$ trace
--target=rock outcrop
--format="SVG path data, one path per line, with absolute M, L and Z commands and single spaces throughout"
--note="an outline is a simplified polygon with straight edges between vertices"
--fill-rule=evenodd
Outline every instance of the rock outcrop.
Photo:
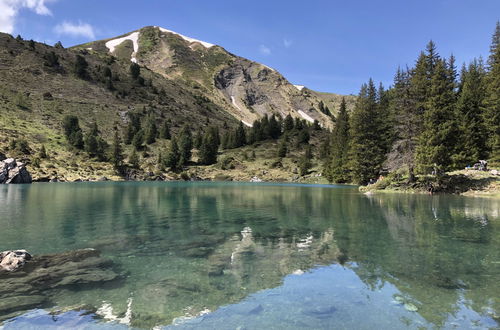
M 0 157 L 0 184 L 28 184 L 32 183 L 32 179 L 31 175 L 26 168 L 25 164 L 17 161 L 13 158 L 1 159 L 4 157 Z
M 28 309 L 52 306 L 51 297 L 57 290 L 67 287 L 77 287 L 81 290 L 87 285 L 94 285 L 108 282 L 122 278 L 121 274 L 115 272 L 113 262 L 100 256 L 100 252 L 93 249 L 83 249 L 63 253 L 50 255 L 32 256 L 24 250 L 2 252 L 0 255 L 2 268 L 6 264 L 8 269 L 0 268 L 0 321 L 10 318 Z M 12 267 L 15 263 L 16 267 Z

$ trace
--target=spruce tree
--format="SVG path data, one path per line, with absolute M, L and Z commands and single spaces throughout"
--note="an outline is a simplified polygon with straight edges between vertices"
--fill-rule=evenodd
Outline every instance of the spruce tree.
M 460 94 L 457 102 L 456 113 L 458 120 L 457 149 L 453 159 L 454 167 L 461 168 L 467 165 L 471 165 L 478 161 L 487 157 L 487 149 L 486 147 L 487 133 L 484 123 L 484 116 L 483 112 L 485 104 L 486 90 L 485 77 L 486 73 L 482 61 L 475 60 L 462 69 L 460 87 Z
M 500 22 L 497 22 L 496 29 L 493 36 L 490 51 L 490 55 L 488 61 L 487 90 L 486 104 L 484 116 L 489 138 L 488 137 L 489 160 L 500 164 Z
M 84 148 L 87 153 L 92 157 L 96 156 L 99 151 L 99 145 L 97 139 L 99 136 L 99 132 L 98 127 L 96 122 L 94 122 L 85 136 L 84 141 L 85 146 Z
M 385 159 L 383 144 L 383 137 L 380 136 L 378 130 L 380 123 L 377 100 L 377 92 L 373 81 L 370 79 L 369 83 L 363 85 L 357 100 L 356 105 L 351 117 L 350 126 L 349 166 L 352 174 L 352 178 L 355 183 L 364 184 L 368 183 L 372 179 L 377 178 L 379 174 Z
M 165 169 L 165 164 L 162 152 L 160 151 L 159 150 L 157 161 L 157 167 L 159 171 L 163 172 Z
M 310 137 L 309 131 L 307 127 L 302 129 L 301 129 L 297 137 L 297 143 L 300 144 L 305 144 L 309 143 Z
M 294 123 L 294 129 L 299 131 L 305 128 L 304 122 L 299 118 L 295 118 Z
M 345 183 L 350 181 L 348 158 L 349 144 L 349 116 L 347 112 L 345 99 L 343 98 L 338 112 L 336 124 L 331 135 L 331 148 L 329 154 L 329 159 L 326 163 L 324 169 L 324 173 L 329 182 Z
M 268 115 L 267 114 L 262 118 L 261 119 L 261 127 L 262 135 L 261 140 L 265 140 L 271 138 L 271 129 Z
M 179 167 L 185 166 L 191 159 L 191 151 L 193 147 L 192 135 L 190 130 L 188 126 L 186 124 L 181 130 L 179 136 L 179 143 L 178 141 L 180 156 L 179 162 Z
M 283 124 L 283 130 L 286 132 L 293 130 L 294 126 L 294 122 L 293 119 L 289 113 L 285 118 Z
M 115 129 L 113 140 L 112 148 L 111 152 L 110 159 L 116 171 L 120 172 L 122 171 L 123 161 L 123 150 L 121 144 L 121 140 L 119 135 L 117 131 Z
M 64 132 L 64 135 L 68 138 L 73 132 L 81 130 L 80 126 L 79 125 L 79 118 L 73 115 L 66 115 L 63 119 L 63 124 L 62 124 Z
M 169 168 L 173 171 L 177 171 L 179 167 L 180 154 L 176 138 L 173 136 L 171 139 L 170 148 L 165 158 L 165 166 Z
M 380 134 L 381 147 L 383 151 L 385 155 L 389 152 L 394 141 L 394 116 L 391 110 L 390 104 L 390 100 L 389 91 L 386 91 L 381 82 L 380 84 L 377 93 L 378 100 L 377 98 L 378 107 L 377 107 L 379 126 L 377 127 L 379 136 Z
M 201 131 L 198 130 L 198 131 L 193 141 L 193 144 L 196 149 L 200 149 L 200 148 L 202 144 L 203 138 L 203 134 L 202 136 Z
M 277 155 L 279 158 L 283 158 L 287 156 L 288 149 L 287 147 L 287 143 L 285 139 L 283 139 L 278 145 L 278 150 Z
M 325 167 L 324 168 L 325 170 L 328 163 L 330 157 L 331 141 L 331 136 L 327 136 L 329 137 L 324 138 L 320 145 L 318 158 L 323 162 L 323 163 Z
M 299 163 L 299 174 L 302 176 L 308 174 L 309 170 L 312 166 L 312 162 L 311 161 L 313 156 L 312 155 L 311 145 L 308 145 L 305 150 L 304 155 L 300 158 Z
M 171 138 L 171 135 L 168 123 L 167 121 L 164 121 L 161 127 L 160 132 L 160 138 L 163 139 L 167 139 L 167 140 Z
M 262 141 L 264 138 L 264 134 L 262 125 L 260 120 L 255 120 L 252 127 L 252 131 L 255 142 L 260 141 Z
M 275 115 L 273 114 L 269 120 L 268 133 L 269 137 L 273 139 L 278 139 L 281 134 L 281 130 L 277 120 L 276 119 Z
M 199 160 L 200 164 L 206 165 L 210 165 L 217 162 L 218 147 L 219 147 L 217 135 L 218 135 L 218 131 L 216 127 L 212 127 L 207 130 L 208 131 L 204 134 L 202 144 L 200 148 L 200 155 Z
M 147 119 L 146 124 L 145 140 L 146 144 L 151 144 L 155 142 L 158 134 L 157 126 L 156 125 L 156 121 L 152 114 L 150 114 Z
M 138 113 L 130 112 L 129 111 L 128 116 L 129 121 L 126 127 L 124 135 L 125 137 L 125 144 L 131 144 L 133 139 L 135 135 L 141 128 L 141 115 Z
M 426 111 L 423 116 L 423 129 L 419 139 L 416 151 L 416 155 L 418 167 L 421 173 L 430 173 L 434 170 L 448 170 L 452 168 L 452 157 L 456 150 L 457 125 L 455 119 L 455 102 L 454 79 L 449 75 L 450 71 L 448 66 L 444 60 L 439 60 L 434 68 L 434 73 L 431 82 L 431 88 Z
M 79 125 L 79 120 L 77 116 L 71 115 L 66 115 L 63 120 L 63 127 L 64 133 L 70 145 L 78 149 L 83 149 L 84 145 L 83 134 L 81 129 Z
M 246 135 L 245 130 L 243 126 L 243 122 L 242 124 L 241 120 L 236 130 L 235 134 L 234 147 L 237 148 L 241 147 L 245 145 L 246 145 Z
M 133 137 L 132 142 L 133 147 L 137 150 L 141 150 L 142 149 L 145 137 L 144 131 L 143 129 L 139 129 L 139 131 L 137 131 Z

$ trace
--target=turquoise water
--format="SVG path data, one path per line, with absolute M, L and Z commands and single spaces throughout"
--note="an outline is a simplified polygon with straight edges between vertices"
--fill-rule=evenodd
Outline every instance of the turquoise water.
M 56 253 L 90 247 L 98 249 L 126 274 L 125 280 L 92 287 L 71 287 L 51 294 L 50 305 L 27 311 L 3 323 L 4 329 L 86 328 L 247 329 L 305 329 L 498 328 L 500 321 L 500 200 L 464 197 L 391 194 L 362 195 L 354 187 L 219 183 L 77 183 L 73 184 L 38 184 L 22 186 L 0 186 L 0 250 L 24 248 L 34 254 Z

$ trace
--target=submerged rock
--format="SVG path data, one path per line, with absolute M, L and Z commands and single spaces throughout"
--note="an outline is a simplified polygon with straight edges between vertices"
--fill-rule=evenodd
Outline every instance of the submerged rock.
M 123 276 L 114 271 L 112 260 L 101 257 L 99 251 L 92 249 L 82 249 L 59 254 L 32 256 L 24 250 L 2 252 L 2 263 L 8 258 L 9 269 L 0 268 L 0 321 L 12 317 L 12 313 L 19 313 L 35 307 L 50 306 L 50 297 L 57 289 L 77 286 L 81 288 L 87 285 L 95 285 L 119 279 Z
M 308 316 L 313 317 L 320 319 L 323 319 L 332 317 L 333 315 L 337 310 L 337 308 L 333 306 L 320 306 L 316 307 L 304 310 L 303 313 L 304 314 Z
M 416 312 L 418 311 L 418 307 L 413 304 L 408 302 L 409 303 L 405 303 L 404 306 L 405 309 L 411 312 Z
M 32 258 L 30 254 L 25 250 L 16 250 L 12 251 L 8 251 L 0 252 L 0 271 L 6 271 L 10 272 L 15 271 L 24 266 L 26 262 Z

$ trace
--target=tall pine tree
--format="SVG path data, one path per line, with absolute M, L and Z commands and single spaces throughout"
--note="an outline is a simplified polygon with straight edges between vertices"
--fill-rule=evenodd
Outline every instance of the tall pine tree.
M 485 104 L 486 90 L 485 77 L 486 73 L 483 65 L 481 61 L 475 60 L 462 69 L 460 87 L 460 92 L 456 109 L 456 118 L 458 118 L 458 126 L 459 132 L 457 140 L 457 149 L 453 159 L 454 167 L 461 168 L 467 165 L 471 165 L 481 159 L 485 159 L 487 155 L 487 150 L 486 146 L 487 134 L 484 123 L 484 117 L 483 113 Z
M 352 175 L 352 179 L 355 183 L 364 184 L 368 183 L 372 179 L 376 179 L 379 175 L 385 158 L 383 137 L 378 134 L 378 130 L 381 124 L 381 119 L 379 115 L 377 99 L 377 92 L 373 81 L 370 79 L 369 83 L 363 85 L 357 100 L 355 108 L 351 117 L 350 126 L 350 139 L 349 162 Z
M 349 116 L 347 112 L 345 99 L 343 98 L 338 112 L 336 124 L 331 135 L 331 145 L 329 155 L 330 157 L 324 167 L 324 173 L 329 182 L 344 183 L 349 182 L 350 178 L 348 165 L 349 137 Z
M 490 54 L 488 61 L 487 90 L 486 106 L 484 115 L 489 138 L 488 137 L 489 158 L 491 162 L 500 163 L 500 22 L 497 22 L 496 29 L 493 36 Z
M 435 169 L 444 170 L 448 170 L 452 168 L 452 157 L 456 150 L 457 144 L 457 127 L 455 119 L 455 81 L 450 66 L 443 60 L 439 60 L 434 68 L 433 75 L 431 81 L 431 87 L 427 101 L 427 108 L 423 116 L 423 129 L 419 139 L 417 150 L 417 158 L 418 168 L 421 173 L 430 173 Z

